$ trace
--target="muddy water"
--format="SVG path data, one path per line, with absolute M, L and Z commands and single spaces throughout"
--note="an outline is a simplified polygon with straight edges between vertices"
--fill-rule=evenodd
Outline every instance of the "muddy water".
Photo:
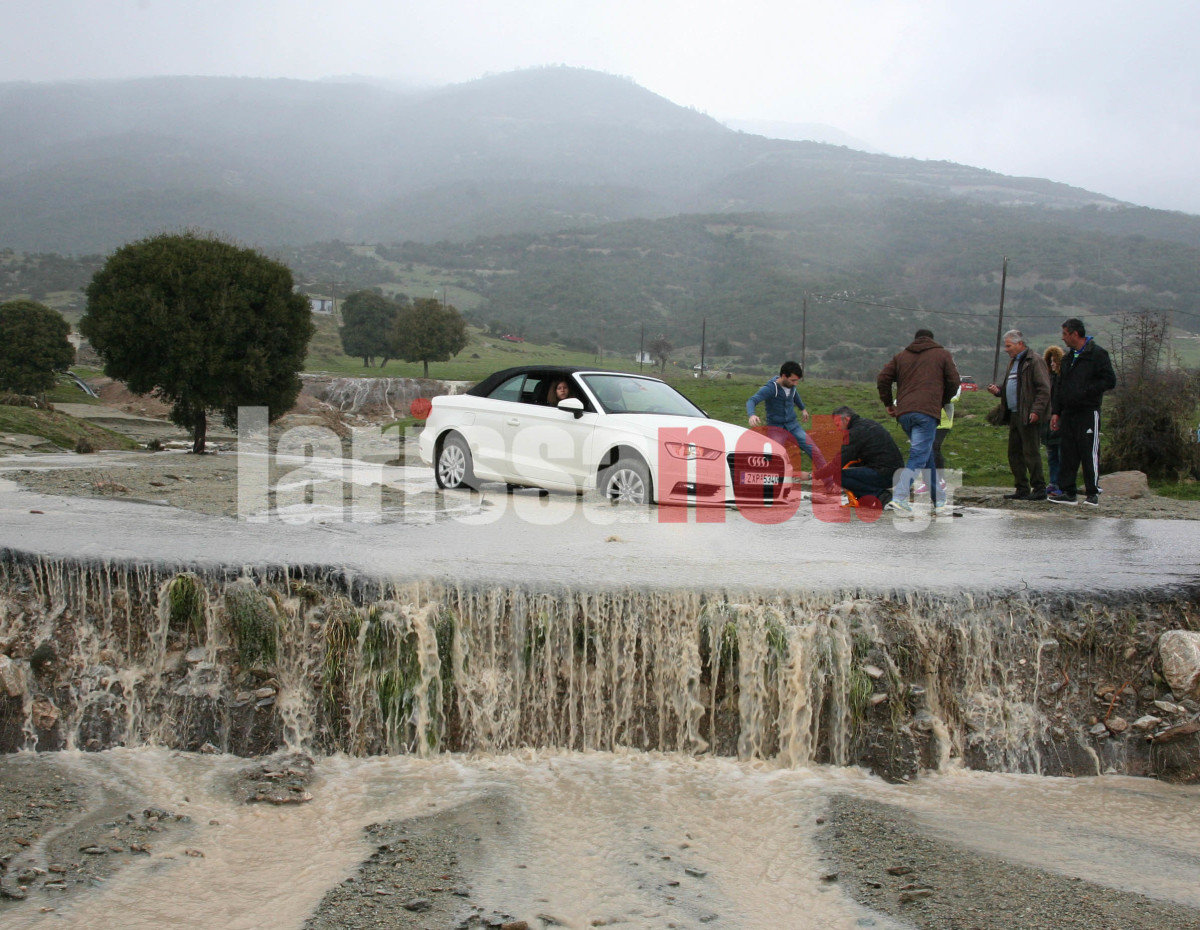
M 72 778 L 118 784 L 145 802 L 192 816 L 197 829 L 175 844 L 165 841 L 99 886 L 42 914 L 32 900 L 6 914 L 6 928 L 75 927 L 301 927 L 327 890 L 348 877 L 375 848 L 362 829 L 375 822 L 426 816 L 471 804 L 479 823 L 466 822 L 455 842 L 474 851 L 456 880 L 470 889 L 470 900 L 539 924 L 539 914 L 568 927 L 589 927 L 600 921 L 643 927 L 750 927 L 791 926 L 801 913 L 808 927 L 900 926 L 849 901 L 837 883 L 825 882 L 814 838 L 827 798 L 837 791 L 908 808 L 924 827 L 961 845 L 1120 888 L 1193 906 L 1200 905 L 1196 881 L 1200 830 L 1195 813 L 1200 790 L 1128 778 L 1064 779 L 956 772 L 925 778 L 916 786 L 888 786 L 856 769 L 783 769 L 771 765 L 665 754 L 535 753 L 489 756 L 326 758 L 318 761 L 312 803 L 291 807 L 247 806 L 230 787 L 244 760 L 143 749 L 54 756 Z

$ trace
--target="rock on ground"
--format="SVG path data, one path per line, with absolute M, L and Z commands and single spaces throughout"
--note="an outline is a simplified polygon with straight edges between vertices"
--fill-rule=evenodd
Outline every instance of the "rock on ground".
M 1151 496 L 1147 476 L 1142 471 L 1123 471 L 1100 476 L 1098 483 L 1104 494 L 1110 498 L 1139 499 Z
M 1159 651 L 1163 667 L 1164 676 L 1177 697 L 1190 696 L 1200 698 L 1200 632 L 1181 630 L 1172 630 L 1164 633 L 1159 639 Z

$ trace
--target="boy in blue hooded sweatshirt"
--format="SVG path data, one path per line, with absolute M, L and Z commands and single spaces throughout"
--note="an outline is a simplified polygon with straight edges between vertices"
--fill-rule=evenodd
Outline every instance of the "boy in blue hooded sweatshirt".
M 807 421 L 810 415 L 798 393 L 797 386 L 803 375 L 801 366 L 796 361 L 786 361 L 781 366 L 779 375 L 769 381 L 747 401 L 746 406 L 750 427 L 761 426 L 761 421 L 754 411 L 759 403 L 765 404 L 767 426 L 783 428 L 795 438 L 801 450 L 809 455 L 814 470 L 825 467 L 826 461 L 821 452 L 810 440 L 800 424 L 796 411 L 800 410 L 800 417 Z

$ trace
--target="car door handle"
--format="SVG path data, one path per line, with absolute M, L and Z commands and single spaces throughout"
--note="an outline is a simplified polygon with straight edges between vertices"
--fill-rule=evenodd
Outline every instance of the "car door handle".
M 520 423 L 520 419 L 516 417 L 511 417 L 506 420 L 506 424 L 510 426 L 518 426 Z

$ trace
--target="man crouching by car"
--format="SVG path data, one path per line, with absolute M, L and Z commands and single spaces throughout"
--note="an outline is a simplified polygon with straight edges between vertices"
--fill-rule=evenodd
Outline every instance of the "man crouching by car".
M 815 478 L 825 481 L 840 481 L 841 487 L 859 499 L 860 505 L 881 508 L 892 499 L 892 485 L 896 472 L 904 467 L 905 462 L 896 442 L 886 428 L 878 422 L 859 416 L 848 405 L 835 408 L 832 414 L 834 424 L 846 433 L 846 441 L 839 456 L 814 473 Z M 878 499 L 877 505 L 868 502 L 871 497 Z

